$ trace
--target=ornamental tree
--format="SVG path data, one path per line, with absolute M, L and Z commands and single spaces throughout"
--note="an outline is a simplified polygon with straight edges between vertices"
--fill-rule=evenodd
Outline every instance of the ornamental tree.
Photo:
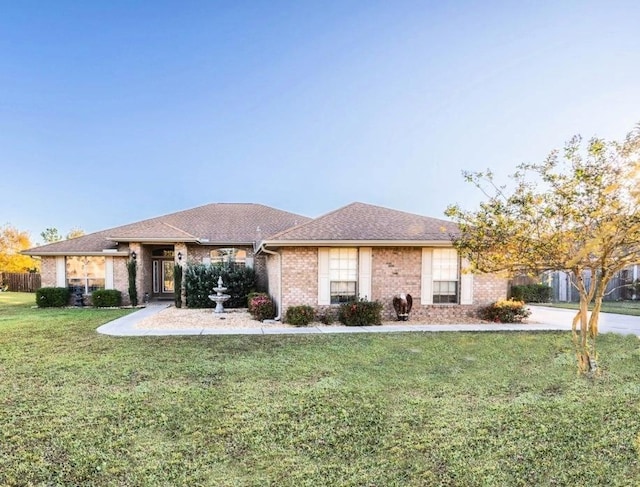
M 39 261 L 25 255 L 20 254 L 21 251 L 30 248 L 31 244 L 28 232 L 20 230 L 8 224 L 0 228 L 0 272 L 17 273 L 22 273 L 35 271 L 39 269 Z
M 454 242 L 460 253 L 469 260 L 472 270 L 510 275 L 526 274 L 536 276 L 546 270 L 572 272 L 580 299 L 579 309 L 572 322 L 572 335 L 577 357 L 579 374 L 598 375 L 596 342 L 600 309 L 609 282 L 617 272 L 632 264 L 640 263 L 640 125 L 621 142 L 593 138 L 586 143 L 577 135 L 566 144 L 563 151 L 555 150 L 540 164 L 521 164 L 510 178 L 513 184 L 504 187 L 496 184 L 492 172 L 464 172 L 464 178 L 482 191 L 486 197 L 477 210 L 465 211 L 458 205 L 450 205 L 445 213 L 458 223 L 461 232 Z

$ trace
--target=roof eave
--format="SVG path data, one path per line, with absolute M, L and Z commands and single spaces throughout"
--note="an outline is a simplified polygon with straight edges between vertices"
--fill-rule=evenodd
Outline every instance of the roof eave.
M 448 247 L 453 245 L 451 239 L 435 240 L 361 240 L 357 240 L 265 240 L 257 247 L 298 247 L 302 246 L 325 247 L 361 247 L 365 246 L 376 247 Z
M 146 243 L 169 244 L 178 242 L 183 243 L 199 243 L 200 239 L 191 237 L 132 237 L 114 237 L 110 236 L 105 238 L 108 240 L 118 242 L 124 242 L 128 243 L 132 242 L 139 243 Z
M 129 256 L 129 251 L 113 251 L 106 249 L 108 250 L 94 251 L 54 251 L 50 252 L 38 251 L 34 252 L 26 251 L 21 251 L 20 254 L 32 256 L 48 257 L 61 256 L 115 256 L 124 257 Z

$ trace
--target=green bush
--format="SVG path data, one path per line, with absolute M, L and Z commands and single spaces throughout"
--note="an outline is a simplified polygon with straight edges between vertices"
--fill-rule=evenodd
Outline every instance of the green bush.
M 135 259 L 130 259 L 126 264 L 128 276 L 128 292 L 131 305 L 135 307 L 138 303 L 138 297 L 136 283 L 137 268 L 137 264 Z
M 340 322 L 347 326 L 356 326 L 377 325 L 381 324 L 381 312 L 383 307 L 382 304 L 376 301 L 369 301 L 361 300 L 344 303 L 340 305 L 338 316 Z
M 174 303 L 176 308 L 182 308 L 182 287 L 183 269 L 181 265 L 177 264 L 174 267 Z
M 263 321 L 266 319 L 272 319 L 275 315 L 275 305 L 272 299 L 266 293 L 253 293 L 248 305 L 249 312 L 253 318 L 259 321 Z
M 329 308 L 322 310 L 318 315 L 318 320 L 325 325 L 332 325 L 334 322 L 336 318 L 334 312 L 330 309 Z
M 69 289 L 64 287 L 44 287 L 36 290 L 36 304 L 40 307 L 63 307 L 68 305 L 70 294 Z
M 526 303 L 541 303 L 550 302 L 552 289 L 550 286 L 543 284 L 531 284 L 529 285 L 515 285 L 511 287 L 511 298 L 518 301 L 523 301 Z
M 106 289 L 102 290 L 98 290 L 94 291 L 91 295 L 91 300 L 94 307 L 120 307 L 122 303 L 122 294 L 120 291 L 111 289 L 107 290 Z
M 526 307 L 524 301 L 510 300 L 500 300 L 488 306 L 484 307 L 479 310 L 479 316 L 485 320 L 497 323 L 521 323 L 523 319 L 527 318 L 532 312 Z
M 287 309 L 285 318 L 285 322 L 292 325 L 297 326 L 307 326 L 313 321 L 315 317 L 315 313 L 314 309 L 310 306 L 306 305 L 302 305 L 298 306 L 292 306 Z
M 247 298 L 249 294 L 255 287 L 256 278 L 254 269 L 232 264 L 218 264 L 210 265 L 189 263 L 184 271 L 183 280 L 185 285 L 186 303 L 188 308 L 210 308 L 215 307 L 215 303 L 208 296 L 215 293 L 212 288 L 217 287 L 218 278 L 222 276 L 223 284 L 228 290 L 224 292 L 232 297 L 224 303 L 224 307 L 233 308 L 247 307 Z

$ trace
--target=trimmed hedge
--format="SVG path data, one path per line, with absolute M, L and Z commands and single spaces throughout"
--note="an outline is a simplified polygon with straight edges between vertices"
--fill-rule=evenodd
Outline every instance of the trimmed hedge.
M 369 301 L 361 300 L 359 301 L 354 301 L 341 304 L 339 309 L 338 318 L 340 322 L 347 326 L 356 326 L 379 325 L 381 324 L 381 313 L 383 308 L 382 304 L 376 301 Z
M 549 302 L 551 299 L 552 288 L 550 286 L 543 284 L 531 284 L 529 285 L 515 285 L 511 287 L 511 298 L 518 301 L 523 301 L 527 303 L 542 303 Z
M 292 306 L 287 309 L 285 319 L 285 323 L 287 323 L 296 326 L 307 326 L 314 320 L 315 316 L 315 310 L 311 306 L 305 305 L 301 305 L 299 306 Z
M 523 319 L 527 318 L 532 312 L 526 307 L 524 301 L 508 300 L 498 300 L 498 301 L 488 306 L 484 307 L 479 310 L 479 316 L 485 320 L 497 323 L 521 323 Z
M 91 295 L 91 299 L 93 307 L 120 307 L 122 303 L 122 294 L 120 291 L 112 289 L 102 289 L 94 291 Z
M 187 308 L 213 308 L 217 304 L 209 299 L 208 295 L 215 294 L 212 288 L 217 287 L 218 278 L 222 276 L 223 284 L 228 290 L 224 292 L 232 297 L 223 304 L 227 308 L 241 308 L 247 306 L 247 298 L 250 292 L 255 288 L 256 280 L 255 271 L 251 268 L 240 266 L 224 264 L 209 265 L 189 263 L 184 271 L 183 278 L 185 290 Z
M 44 287 L 36 290 L 36 303 L 38 307 L 63 307 L 68 305 L 70 296 L 69 288 L 64 287 Z

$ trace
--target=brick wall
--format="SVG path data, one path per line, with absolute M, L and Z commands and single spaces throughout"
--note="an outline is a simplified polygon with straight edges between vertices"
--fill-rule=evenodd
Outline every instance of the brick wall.
M 479 305 L 486 305 L 492 303 L 501 298 L 506 299 L 508 290 L 508 279 L 499 277 L 495 275 L 485 274 L 480 274 L 478 275 L 474 275 L 474 304 Z
M 42 287 L 56 287 L 56 257 L 46 257 L 42 256 L 41 259 L 41 268 L 40 272 L 41 276 L 41 283 Z
M 283 287 L 282 296 L 284 309 L 290 306 L 303 305 L 317 306 L 318 300 L 318 249 L 313 247 L 294 247 L 281 249 L 282 263 L 282 283 Z
M 417 316 L 421 312 L 420 305 L 421 273 L 422 252 L 421 248 L 407 248 L 398 247 L 394 248 L 373 248 L 372 257 L 372 299 L 381 302 L 383 306 L 383 319 L 390 319 L 396 316 L 392 304 L 393 297 L 400 293 L 411 294 L 413 301 L 411 316 Z
M 114 289 L 121 291 L 123 305 L 131 305 L 128 292 L 128 273 L 126 265 L 129 259 L 126 257 L 113 257 Z M 142 297 L 140 297 L 140 301 L 142 301 Z

